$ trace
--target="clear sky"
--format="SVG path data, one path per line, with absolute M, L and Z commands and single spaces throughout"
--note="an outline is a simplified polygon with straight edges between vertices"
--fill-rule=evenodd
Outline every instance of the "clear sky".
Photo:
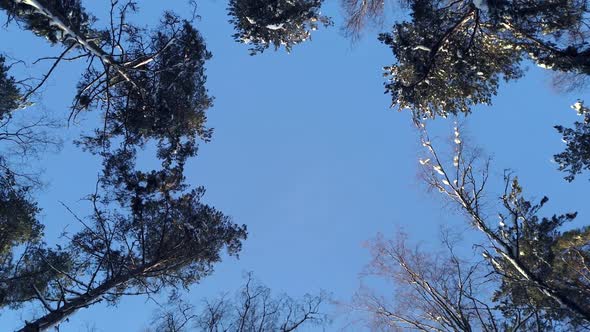
M 377 42 L 376 31 L 370 31 L 355 45 L 343 37 L 338 28 L 340 10 L 336 1 L 328 0 L 322 12 L 335 18 L 336 28 L 318 30 L 311 42 L 296 46 L 291 54 L 269 51 L 254 57 L 248 55 L 247 47 L 233 42 L 226 12 L 227 1 L 199 0 L 200 20 L 197 24 L 214 56 L 207 64 L 208 87 L 216 102 L 209 112 L 209 125 L 215 128 L 214 141 L 201 147 L 199 156 L 190 163 L 186 173 L 190 183 L 207 187 L 205 200 L 248 227 L 249 235 L 239 259 L 230 258 L 218 265 L 213 275 L 191 288 L 190 298 L 196 303 L 203 298 L 237 290 L 245 272 L 250 271 L 276 293 L 285 292 L 294 297 L 323 289 L 332 293 L 336 300 L 348 300 L 359 286 L 359 273 L 370 258 L 361 244 L 379 233 L 392 234 L 401 226 L 414 240 L 427 242 L 435 238 L 440 223 L 461 219 L 447 210 L 435 194 L 428 194 L 417 178 L 420 145 L 407 112 L 399 113 L 389 109 L 390 97 L 384 93 L 381 67 L 394 62 L 389 49 Z M 493 168 L 499 174 L 506 168 L 513 168 L 527 191 L 536 197 L 549 196 L 546 213 L 579 210 L 579 222 L 587 220 L 590 213 L 586 193 L 588 176 L 581 176 L 573 183 L 566 183 L 549 159 L 564 148 L 552 125 L 569 124 L 577 117 L 569 107 L 582 93 L 558 94 L 550 86 L 550 73 L 531 65 L 524 80 L 502 86 L 493 107 L 481 107 L 465 122 L 470 136 L 494 158 Z M 63 201 L 81 216 L 87 214 L 86 205 L 79 199 L 92 191 L 99 169 L 99 162 L 70 144 L 80 131 L 93 129 L 96 124 L 94 115 L 86 115 L 62 133 L 66 143 L 60 153 L 45 155 L 35 167 L 44 167 L 47 186 L 38 193 L 50 243 L 65 229 L 71 231 L 79 227 L 58 201 Z M 138 331 L 147 324 L 156 305 L 142 297 L 124 297 L 116 308 L 97 305 L 80 311 L 61 327 L 61 332 L 86 331 L 87 327 L 95 327 L 97 331 Z M 27 112 L 43 109 L 64 120 L 82 64 L 66 64 L 50 81 L 39 107 Z M 29 60 L 59 52 L 58 48 L 51 49 L 44 40 L 10 26 L 0 31 L 1 50 L 15 57 Z M 187 0 L 153 1 L 140 1 L 140 14 L 133 17 L 133 21 L 154 26 L 164 8 L 188 14 Z M 20 326 L 31 313 L 27 310 L 0 314 L 0 331 L 9 331 Z M 104 1 L 86 1 L 91 12 L 103 17 L 107 9 Z M 342 319 L 337 319 L 329 331 L 341 329 Z M 443 120 L 440 126 L 449 130 L 453 122 Z M 441 131 L 441 139 L 452 132 Z M 355 332 L 360 327 L 348 327 Z

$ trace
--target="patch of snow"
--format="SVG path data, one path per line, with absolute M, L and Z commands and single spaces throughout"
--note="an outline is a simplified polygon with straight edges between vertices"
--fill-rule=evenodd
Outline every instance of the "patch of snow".
M 266 26 L 267 29 L 272 30 L 279 30 L 283 28 L 283 23 L 279 23 L 281 24 L 271 24 Z
M 542 63 L 538 63 L 537 66 L 544 69 L 549 69 L 549 70 L 553 68 L 553 65 L 547 65 Z
M 583 107 L 583 102 L 580 100 L 577 101 L 570 107 L 575 110 L 576 110 L 579 114 L 582 109 Z
M 420 50 L 428 52 L 431 52 L 431 49 L 423 45 L 418 45 L 413 48 L 413 50 Z
M 445 173 L 443 171 L 441 166 L 437 165 L 433 166 L 433 169 L 438 173 L 441 175 L 445 175 Z

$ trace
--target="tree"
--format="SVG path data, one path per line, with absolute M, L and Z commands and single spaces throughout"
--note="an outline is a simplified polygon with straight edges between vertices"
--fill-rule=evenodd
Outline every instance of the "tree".
M 574 1 L 555 0 L 542 2 L 534 1 L 511 1 L 479 0 L 445 1 L 413 0 L 409 1 L 397 1 L 409 9 L 410 20 L 395 23 L 391 33 L 380 34 L 379 39 L 391 49 L 395 58 L 395 63 L 384 68 L 388 80 L 384 87 L 392 97 L 392 107 L 411 110 L 416 121 L 439 116 L 445 117 L 451 114 L 469 114 L 475 105 L 484 104 L 491 105 L 502 80 L 514 80 L 523 76 L 523 60 L 527 59 L 546 69 L 554 70 L 556 79 L 554 83 L 562 91 L 583 85 L 590 73 L 590 49 L 587 42 L 588 30 L 588 4 L 586 0 Z M 589 163 L 585 123 L 576 122 L 574 130 L 560 125 L 555 127 L 567 143 L 567 150 L 554 156 L 560 170 L 566 172 L 566 180 L 572 181 Z M 383 20 L 386 1 L 343 0 L 342 4 L 346 12 L 345 32 L 356 38 L 367 22 Z M 574 106 L 580 115 L 584 115 L 581 102 Z
M 74 107 L 74 112 L 95 108 L 104 110 L 105 122 L 103 127 L 96 130 L 94 136 L 84 137 L 79 143 L 85 148 L 106 158 L 118 153 L 132 153 L 128 146 L 143 146 L 151 140 L 156 140 L 158 147 L 157 157 L 166 163 L 181 162 L 196 154 L 198 139 L 209 141 L 212 132 L 205 127 L 206 117 L 205 112 L 212 104 L 212 99 L 207 93 L 204 67 L 205 61 L 211 58 L 211 54 L 206 48 L 203 38 L 191 25 L 188 21 L 183 21 L 173 14 L 166 13 L 157 32 L 149 37 L 149 41 L 145 41 L 140 31 L 133 30 L 129 37 L 133 41 L 126 51 L 126 56 L 139 59 L 145 58 L 145 54 L 151 54 L 148 61 L 140 66 L 140 70 L 128 72 L 128 80 L 119 81 L 113 88 L 111 73 L 91 70 L 86 72 L 80 84 Z M 115 152 L 104 152 L 112 146 L 108 142 L 123 139 L 122 150 Z
M 104 168 L 94 192 L 88 199 L 92 212 L 86 217 L 73 216 L 82 225 L 82 230 L 67 236 L 68 242 L 53 249 L 48 248 L 40 238 L 42 228 L 35 218 L 37 210 L 34 204 L 24 200 L 26 192 L 11 190 L 10 178 L 2 184 L 6 194 L 3 211 L 10 208 L 9 217 L 1 221 L 14 229 L 14 235 L 6 234 L 4 239 L 2 281 L 8 293 L 2 295 L 2 305 L 17 307 L 25 303 L 38 301 L 46 313 L 25 324 L 21 331 L 45 330 L 57 325 L 78 310 L 102 301 L 114 303 L 123 295 L 155 294 L 169 287 L 189 286 L 212 272 L 214 264 L 221 260 L 223 248 L 231 255 L 237 255 L 246 236 L 246 228 L 235 224 L 226 216 L 214 208 L 200 202 L 205 188 L 189 188 L 184 181 L 184 165 L 187 159 L 196 155 L 198 140 L 208 140 L 212 132 L 205 127 L 205 112 L 212 104 L 205 87 L 204 63 L 210 56 L 200 35 L 189 22 L 166 12 L 156 33 L 149 34 L 125 21 L 125 14 L 136 9 L 134 3 L 128 1 L 119 6 L 117 0 L 111 3 L 110 29 L 100 30 L 93 27 L 94 20 L 87 14 L 78 1 L 40 1 L 2 1 L 0 7 L 24 27 L 56 44 L 61 44 L 65 49 L 59 56 L 51 58 L 54 62 L 49 71 L 21 96 L 18 88 L 6 89 L 2 97 L 6 110 L 12 110 L 29 100 L 55 71 L 60 61 L 89 60 L 89 66 L 82 76 L 72 109 L 72 116 L 91 108 L 102 110 L 105 124 L 92 135 L 80 139 L 79 144 L 89 151 L 102 157 Z M 162 162 L 162 168 L 150 171 L 138 171 L 135 161 L 138 151 L 153 140 L 158 145 L 157 156 Z M 16 264 L 11 264 L 11 247 L 21 244 L 26 245 L 25 252 Z M 12 88 L 16 81 L 8 77 L 4 65 L 2 71 L 2 84 Z M 21 232 L 14 222 L 30 227 Z M 22 206 L 23 218 L 13 212 Z
M 233 37 L 237 42 L 253 45 L 250 49 L 251 55 L 261 53 L 272 45 L 276 50 L 283 45 L 289 53 L 294 45 L 301 43 L 311 38 L 311 31 L 316 30 L 321 25 L 328 26 L 332 25 L 332 21 L 326 16 L 321 15 L 319 11 L 323 0 L 274 0 L 270 1 L 258 0 L 230 0 L 229 7 L 230 22 L 234 25 L 236 32 Z
M 7 12 L 9 21 L 15 20 L 28 30 L 47 39 L 50 43 L 63 45 L 64 50 L 60 55 L 53 57 L 45 57 L 44 60 L 54 60 L 53 65 L 36 86 L 27 91 L 23 99 L 27 100 L 43 85 L 56 69 L 60 62 L 86 59 L 90 63 L 83 79 L 73 107 L 74 111 L 86 108 L 109 87 L 125 82 L 132 85 L 134 89 L 146 93 L 131 77 L 147 70 L 146 66 L 158 57 L 170 45 L 154 40 L 164 38 L 171 43 L 175 41 L 175 33 L 191 27 L 171 13 L 165 13 L 162 23 L 168 32 L 167 36 L 153 36 L 151 40 L 141 35 L 146 32 L 136 26 L 130 25 L 126 18 L 129 13 L 137 12 L 137 4 L 132 1 L 110 1 L 110 26 L 100 29 L 95 27 L 96 19 L 86 11 L 79 0 L 1 0 L 0 8 Z M 321 0 L 276 1 L 272 3 L 245 0 L 237 1 L 231 0 L 229 8 L 230 22 L 234 24 L 236 31 L 234 37 L 239 43 L 253 44 L 252 53 L 261 52 L 272 44 L 277 48 L 283 44 L 289 52 L 294 45 L 310 39 L 311 30 L 316 30 L 320 24 L 327 26 L 331 24 L 330 18 L 319 14 Z M 73 56 L 67 56 L 73 52 L 80 53 Z
M 513 306 L 531 302 L 536 308 L 543 308 L 544 315 L 570 324 L 587 326 L 590 321 L 590 308 L 586 300 L 590 294 L 587 257 L 590 253 L 587 248 L 590 243 L 587 226 L 565 232 L 559 229 L 566 223 L 574 220 L 577 213 L 568 213 L 546 217 L 539 217 L 539 211 L 548 200 L 546 196 L 536 204 L 523 198 L 523 190 L 517 179 L 512 177 L 509 173 L 504 176 L 505 188 L 500 200 L 503 211 L 496 212 L 500 223 L 492 223 L 485 217 L 492 213 L 485 210 L 483 199 L 489 176 L 489 163 L 480 156 L 465 148 L 457 127 L 455 133 L 452 166 L 447 167 L 447 162 L 430 141 L 426 130 L 422 126 L 423 132 L 422 141 L 429 154 L 429 158 L 421 160 L 425 173 L 425 182 L 442 193 L 453 202 L 465 213 L 474 228 L 480 231 L 488 240 L 488 248 L 482 253 L 498 275 L 502 277 L 502 287 L 496 295 L 496 301 L 500 301 L 502 310 L 509 312 Z
M 395 23 L 391 33 L 380 34 L 379 39 L 392 49 L 396 63 L 384 68 L 389 81 L 386 85 L 386 91 L 392 95 L 392 106 L 411 109 L 417 119 L 471 112 L 473 106 L 480 104 L 490 104 L 499 87 L 500 80 L 513 80 L 522 76 L 522 60 L 527 58 L 542 67 L 559 72 L 587 75 L 589 71 L 590 50 L 587 46 L 587 2 L 583 0 L 577 1 L 554 0 L 542 2 L 534 1 L 511 1 L 473 0 L 450 1 L 413 0 L 400 2 L 408 7 L 411 20 Z M 367 21 L 379 19 L 383 16 L 384 1 L 367 1 L 345 0 L 343 4 L 347 13 L 346 30 L 354 37 Z
M 37 208 L 26 189 L 14 189 L 13 178 L 7 176 L 0 189 L 7 193 L 2 208 L 13 213 L 19 205 L 24 212 L 18 221 L 28 229 L 3 238 L 3 268 L 0 281 L 7 291 L 2 296 L 1 306 L 19 307 L 27 303 L 38 303 L 46 312 L 26 323 L 20 331 L 40 331 L 57 325 L 78 310 L 102 301 L 114 304 L 121 296 L 158 293 L 179 286 L 188 287 L 213 271 L 214 264 L 221 260 L 223 248 L 231 255 L 237 255 L 246 236 L 246 227 L 235 224 L 219 210 L 200 202 L 205 190 L 201 187 L 191 188 L 185 183 L 184 166 L 189 158 L 196 156 L 199 141 L 210 141 L 212 130 L 206 127 L 206 113 L 213 101 L 206 88 L 205 62 L 212 57 L 201 35 L 189 21 L 169 12 L 164 13 L 157 29 L 153 32 L 130 23 L 127 17 L 138 10 L 134 1 L 110 1 L 108 26 L 98 27 L 96 18 L 84 8 L 80 0 L 0 0 L 0 8 L 8 14 L 8 20 L 62 48 L 57 56 L 41 57 L 38 61 L 53 61 L 41 78 L 18 81 L 8 75 L 3 57 L 0 64 L 0 120 L 11 119 L 9 112 L 30 105 L 51 75 L 59 75 L 59 65 L 66 61 L 86 61 L 87 65 L 81 76 L 72 105 L 70 119 L 86 111 L 100 111 L 105 122 L 92 133 L 76 141 L 83 149 L 102 158 L 103 170 L 92 193 L 87 198 L 91 212 L 86 216 L 79 216 L 70 211 L 82 229 L 66 236 L 67 241 L 52 249 L 43 242 L 42 225 L 36 218 Z M 261 13 L 253 12 L 261 3 L 249 2 L 230 2 L 230 14 L 237 30 L 251 37 L 253 47 L 262 52 L 270 43 L 290 49 L 296 44 L 310 38 L 310 31 L 331 23 L 328 18 L 319 14 L 320 1 L 277 1 Z M 137 155 L 153 143 L 156 147 L 156 156 L 162 166 L 152 170 L 141 170 L 136 164 Z M 12 250 L 19 246 L 26 246 L 22 255 L 13 265 Z M 258 22 L 247 27 L 238 25 L 251 14 Z M 1 222 L 14 224 L 17 213 Z M 28 138 L 29 127 L 16 133 Z M 13 132 L 6 131 L 6 137 L 12 137 Z M 293 303 L 293 315 L 299 309 Z M 284 326 L 296 322 L 287 319 Z
M 48 313 L 23 327 L 22 331 L 36 331 L 50 328 L 80 309 L 101 301 L 113 303 L 123 295 L 155 294 L 167 287 L 188 286 L 214 271 L 212 266 L 221 259 L 221 250 L 225 248 L 231 256 L 237 254 L 246 235 L 245 227 L 236 225 L 220 212 L 199 202 L 204 190 L 196 189 L 186 192 L 181 191 L 184 185 L 169 186 L 170 181 L 177 181 L 176 174 L 164 171 L 147 174 L 133 170 L 130 174 L 120 174 L 140 183 L 134 186 L 129 181 L 121 185 L 129 186 L 128 190 L 103 181 L 104 195 L 95 194 L 90 197 L 95 212 L 86 220 L 79 219 L 84 229 L 71 236 L 71 242 L 64 250 L 70 258 L 69 268 L 64 270 L 51 266 L 52 270 L 58 273 L 45 288 L 38 291 L 37 298 L 43 305 Z M 116 200 L 120 207 L 116 210 L 109 195 L 110 190 L 116 191 Z
M 494 288 L 499 285 L 499 279 L 493 274 L 493 270 L 484 260 L 460 257 L 456 247 L 461 239 L 458 234 L 442 229 L 441 234 L 442 249 L 438 251 L 428 251 L 418 246 L 410 248 L 406 234 L 400 233 L 393 239 L 387 239 L 380 235 L 369 243 L 372 259 L 364 275 L 377 277 L 386 280 L 393 290 L 388 297 L 383 296 L 366 286 L 361 288 L 354 296 L 352 309 L 360 311 L 367 315 L 368 325 L 373 330 L 386 331 L 409 330 L 428 331 L 552 331 L 556 323 L 537 315 L 539 311 L 526 305 L 513 307 L 511 312 L 503 313 L 492 300 Z
M 111 1 L 109 26 L 102 29 L 95 27 L 95 18 L 85 10 L 79 1 L 51 0 L 4 0 L 0 5 L 9 14 L 9 20 L 15 20 L 36 34 L 44 37 L 54 44 L 60 44 L 65 48 L 61 55 L 39 59 L 53 61 L 51 67 L 35 86 L 30 87 L 21 99 L 28 102 L 56 70 L 60 62 L 86 60 L 89 64 L 82 75 L 72 106 L 71 118 L 86 110 L 101 110 L 105 119 L 103 127 L 96 131 L 94 137 L 86 137 L 81 140 L 82 144 L 94 153 L 98 153 L 97 149 L 116 137 L 126 139 L 128 144 L 143 145 L 150 139 L 158 140 L 160 147 L 160 158 L 167 159 L 163 154 L 183 152 L 190 156 L 195 154 L 197 137 L 206 141 L 211 137 L 211 130 L 205 128 L 206 117 L 204 113 L 212 104 L 212 98 L 207 95 L 205 85 L 204 62 L 213 56 L 206 48 L 203 38 L 188 20 L 184 20 L 170 12 L 164 13 L 157 31 L 152 33 L 129 23 L 127 19 L 129 14 L 138 11 L 134 1 Z M 230 2 L 231 21 L 237 24 L 236 29 L 251 36 L 252 43 L 261 51 L 266 48 L 263 41 L 269 38 L 277 47 L 284 43 L 289 51 L 294 44 L 309 38 L 311 30 L 316 28 L 321 23 L 329 25 L 329 19 L 319 14 L 320 1 L 281 1 L 265 6 L 266 11 L 258 12 L 261 3 L 251 2 Z M 246 29 L 239 25 L 249 15 L 253 16 L 259 23 L 250 23 Z
M 225 295 L 213 301 L 204 301 L 203 306 L 198 312 L 196 307 L 185 302 L 177 296 L 173 296 L 165 308 L 156 313 L 152 325 L 156 331 L 179 332 L 192 330 L 201 331 L 295 331 L 304 326 L 321 326 L 327 323 L 326 315 L 321 312 L 320 307 L 326 299 L 326 295 L 322 293 L 318 295 L 306 295 L 301 299 L 295 300 L 285 295 L 273 296 L 270 289 L 254 279 L 250 272 L 245 283 L 232 299 Z
M 5 57 L 0 55 L 0 121 L 4 120 L 5 118 L 9 116 L 11 112 L 19 108 L 21 95 L 20 90 L 17 85 L 14 78 L 8 74 L 9 67 L 5 64 L 6 60 Z
M 509 81 L 523 76 L 523 60 L 529 60 L 541 67 L 555 72 L 555 84 L 562 90 L 582 86 L 590 73 L 590 49 L 588 45 L 588 3 L 584 0 L 575 1 L 555 0 L 542 2 L 534 1 L 513 1 L 477 0 L 447 1 L 414 0 L 398 2 L 409 8 L 410 20 L 395 23 L 391 33 L 380 34 L 379 40 L 391 48 L 396 62 L 384 68 L 388 80 L 384 88 L 392 97 L 392 107 L 411 110 L 415 120 L 458 114 L 469 114 L 475 106 L 481 104 L 491 105 L 502 80 Z M 559 169 L 568 173 L 565 178 L 571 182 L 589 163 L 585 148 L 584 123 L 575 123 L 575 130 L 556 126 L 568 144 L 567 150 L 555 156 Z M 342 0 L 347 16 L 345 28 L 350 36 L 356 37 L 368 21 L 383 20 L 385 1 Z
M 572 106 L 577 112 L 579 116 L 584 117 L 582 122 L 575 121 L 574 128 L 567 128 L 560 125 L 554 127 L 563 136 L 562 140 L 566 143 L 566 150 L 554 156 L 554 160 L 559 166 L 559 170 L 568 173 L 565 178 L 568 181 L 573 181 L 575 176 L 590 168 L 590 110 L 584 105 L 582 101 L 578 101 Z
M 97 190 L 88 197 L 93 213 L 84 219 L 73 215 L 83 227 L 81 231 L 69 236 L 69 243 L 57 252 L 67 257 L 67 265 L 62 266 L 51 263 L 52 250 L 38 250 L 34 252 L 35 260 L 28 265 L 37 271 L 35 279 L 47 280 L 46 284 L 37 286 L 23 285 L 34 290 L 34 296 L 23 298 L 22 302 L 38 300 L 46 310 L 46 314 L 25 325 L 20 331 L 32 331 L 45 330 L 56 325 L 79 309 L 104 301 L 115 303 L 121 297 L 127 295 L 156 294 L 167 288 L 191 285 L 212 272 L 214 264 L 221 260 L 221 251 L 225 248 L 230 255 L 237 255 L 241 248 L 241 242 L 246 236 L 246 228 L 235 224 L 226 216 L 217 210 L 200 202 L 204 188 L 189 189 L 184 180 L 183 172 L 186 159 L 196 154 L 194 137 L 198 134 L 162 136 L 159 142 L 158 156 L 162 161 L 162 169 L 147 171 L 138 171 L 135 162 L 137 151 L 150 137 L 157 136 L 149 132 L 138 131 L 133 127 L 127 130 L 128 135 L 121 140 L 111 133 L 105 138 L 105 131 L 97 131 L 98 135 L 81 142 L 86 148 L 103 157 L 103 172 L 97 183 Z M 45 270 L 35 265 L 50 266 Z
M 385 68 L 389 81 L 386 85 L 386 89 L 393 97 L 392 106 L 411 109 L 416 118 L 430 118 L 438 115 L 443 116 L 460 113 L 469 113 L 475 104 L 491 104 L 492 98 L 496 93 L 501 79 L 509 80 L 519 78 L 522 74 L 519 64 L 522 58 L 522 50 L 497 34 L 493 24 L 486 24 L 486 13 L 469 1 L 454 2 L 449 4 L 445 2 L 414 1 L 411 3 L 412 21 L 395 24 L 392 34 L 380 34 L 380 40 L 392 49 L 397 63 Z
M 47 276 L 52 275 L 47 264 L 41 262 L 31 263 L 38 258 L 35 254 L 42 247 L 43 226 L 38 217 L 40 210 L 33 198 L 32 193 L 40 184 L 38 175 L 31 172 L 26 163 L 43 151 L 59 145 L 59 141 L 44 130 L 55 128 L 55 123 L 43 115 L 31 117 L 25 122 L 19 114 L 15 114 L 27 105 L 22 99 L 21 88 L 25 83 L 17 81 L 7 73 L 11 66 L 5 65 L 5 58 L 0 55 L 0 222 L 0 307 L 9 306 L 15 308 L 26 298 L 30 298 L 34 293 L 34 287 L 45 287 L 48 278 L 39 277 L 43 272 Z M 47 259 L 57 266 L 64 264 L 64 257 L 54 252 L 45 251 Z
M 18 86 L 25 84 L 22 82 L 17 82 L 8 72 L 11 66 L 5 64 L 6 58 L 0 54 L 0 148 L 2 152 L 0 156 L 0 168 L 10 179 L 6 178 L 5 184 L 10 183 L 9 187 L 15 186 L 14 179 L 15 176 L 32 180 L 32 178 L 21 172 L 17 174 L 10 166 L 10 155 L 17 154 L 22 158 L 36 154 L 41 150 L 51 145 L 57 145 L 58 142 L 42 131 L 39 131 L 40 127 L 52 127 L 55 125 L 43 116 L 37 117 L 37 119 L 29 119 L 28 123 L 15 123 L 14 115 L 16 111 L 26 106 L 22 99 L 21 88 Z
M 343 29 L 347 36 L 356 39 L 360 37 L 361 32 L 368 23 L 382 23 L 384 18 L 384 13 L 385 1 L 381 0 L 341 0 L 341 4 L 344 10 L 346 20 L 344 24 Z
M 587 300 L 590 295 L 589 257 L 590 227 L 584 226 L 563 231 L 561 227 L 577 218 L 575 212 L 547 217 L 538 216 L 549 198 L 543 197 L 538 204 L 523 198 L 523 189 L 516 178 L 507 173 L 504 178 L 504 192 L 499 199 L 500 211 L 491 210 L 484 198 L 488 193 L 489 161 L 476 150 L 467 147 L 456 126 L 450 155 L 435 147 L 423 125 L 422 130 L 422 142 L 428 153 L 427 159 L 420 159 L 425 182 L 441 193 L 465 215 L 473 229 L 484 235 L 485 243 L 473 246 L 484 258 L 463 258 L 456 247 L 460 240 L 454 232 L 442 231 L 443 250 L 434 252 L 407 246 L 407 236 L 400 233 L 394 241 L 379 237 L 369 244 L 373 258 L 367 270 L 368 275 L 384 278 L 395 286 L 394 298 L 380 296 L 366 287 L 355 295 L 353 308 L 368 313 L 372 328 L 386 330 L 411 329 L 426 331 L 527 331 L 582 330 L 590 327 L 590 308 Z M 488 216 L 498 216 L 499 222 L 492 222 Z
M 50 42 L 54 44 L 59 43 L 64 43 L 68 45 L 76 45 L 76 47 L 87 47 L 90 52 L 95 43 L 86 41 L 86 37 L 93 32 L 89 25 L 95 20 L 89 15 L 82 6 L 80 0 L 1 0 L 0 7 L 8 13 L 10 19 L 15 19 L 24 24 L 24 28 L 31 31 L 37 35 L 45 38 Z
M 87 147 L 92 150 L 96 149 L 104 161 L 103 173 L 99 179 L 96 191 L 88 197 L 93 213 L 84 219 L 73 215 L 83 227 L 81 231 L 69 236 L 69 243 L 57 251 L 67 257 L 67 265 L 62 266 L 51 263 L 52 250 L 38 250 L 33 253 L 36 260 L 27 265 L 38 271 L 34 279 L 48 280 L 43 286 L 25 285 L 34 290 L 34 296 L 22 298 L 22 302 L 38 300 L 46 310 L 46 314 L 25 325 L 20 331 L 34 331 L 45 330 L 59 323 L 79 309 L 104 301 L 115 303 L 121 297 L 127 295 L 156 294 L 167 288 L 191 285 L 212 272 L 214 264 L 221 260 L 221 251 L 225 248 L 229 255 L 237 255 L 241 248 L 241 242 L 246 236 L 246 228 L 235 224 L 226 216 L 217 210 L 200 202 L 204 188 L 189 189 L 184 182 L 183 170 L 186 159 L 195 154 L 194 145 L 190 140 L 186 144 L 180 136 L 169 149 L 165 143 L 160 144 L 158 155 L 162 160 L 162 168 L 158 170 L 138 171 L 135 162 L 138 142 L 122 139 L 119 146 L 112 144 L 112 138 L 102 141 L 102 146 L 92 146 L 93 140 L 89 140 Z M 43 270 L 34 264 L 50 267 Z
M 10 285 L 11 279 L 14 275 L 14 271 L 19 269 L 19 260 L 14 260 L 14 248 L 20 246 L 30 246 L 36 243 L 40 239 L 43 226 L 38 222 L 37 215 L 39 210 L 35 203 L 31 201 L 28 192 L 30 188 L 18 186 L 13 175 L 5 170 L 0 178 L 0 284 L 2 284 L 0 295 L 0 306 L 4 306 L 13 302 Z

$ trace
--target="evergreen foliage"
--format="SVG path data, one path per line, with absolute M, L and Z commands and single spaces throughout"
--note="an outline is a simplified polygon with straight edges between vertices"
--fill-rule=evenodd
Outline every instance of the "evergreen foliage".
M 19 108 L 21 95 L 19 87 L 16 84 L 14 77 L 9 76 L 8 72 L 9 68 L 5 63 L 6 59 L 0 54 L 0 121 L 2 121 L 7 117 L 9 117 L 11 112 Z
M 250 51 L 252 55 L 262 52 L 273 45 L 276 50 L 283 45 L 287 52 L 291 51 L 294 46 L 311 38 L 311 31 L 315 30 L 322 25 L 326 27 L 332 25 L 332 21 L 326 16 L 320 15 L 320 8 L 323 0 L 230 0 L 229 7 L 230 23 L 232 23 L 236 32 L 232 37 L 238 42 L 251 45 Z
M 576 121 L 573 128 L 569 128 L 559 125 L 554 127 L 562 135 L 562 139 L 566 146 L 566 150 L 554 156 L 554 160 L 559 166 L 559 170 L 567 173 L 565 179 L 570 182 L 574 180 L 575 176 L 590 168 L 590 109 L 583 105 L 583 102 L 579 101 L 571 107 L 576 110 L 579 116 L 583 117 L 583 121 Z

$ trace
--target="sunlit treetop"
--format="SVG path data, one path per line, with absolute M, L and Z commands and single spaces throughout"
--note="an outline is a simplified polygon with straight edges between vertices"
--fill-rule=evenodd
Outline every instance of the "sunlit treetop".
M 493 97 L 498 91 L 500 81 L 517 79 L 522 76 L 523 60 L 528 59 L 541 67 L 561 72 L 587 75 L 590 71 L 590 49 L 586 40 L 588 35 L 586 1 L 553 0 L 549 1 L 502 1 L 470 0 L 454 1 L 408 0 L 410 20 L 394 24 L 392 32 L 380 35 L 380 40 L 392 49 L 396 61 L 385 69 L 387 78 L 386 91 L 392 95 L 392 106 L 402 109 L 409 108 L 416 118 L 429 118 L 451 114 L 470 113 L 475 105 L 492 103 Z
M 323 0 L 230 0 L 229 7 L 230 23 L 232 23 L 236 32 L 232 37 L 238 42 L 250 45 L 250 50 L 252 55 L 262 52 L 272 46 L 278 50 L 282 45 L 289 53 L 294 46 L 311 38 L 311 32 L 322 26 L 329 26 L 333 24 L 329 17 L 321 15 L 320 8 Z

